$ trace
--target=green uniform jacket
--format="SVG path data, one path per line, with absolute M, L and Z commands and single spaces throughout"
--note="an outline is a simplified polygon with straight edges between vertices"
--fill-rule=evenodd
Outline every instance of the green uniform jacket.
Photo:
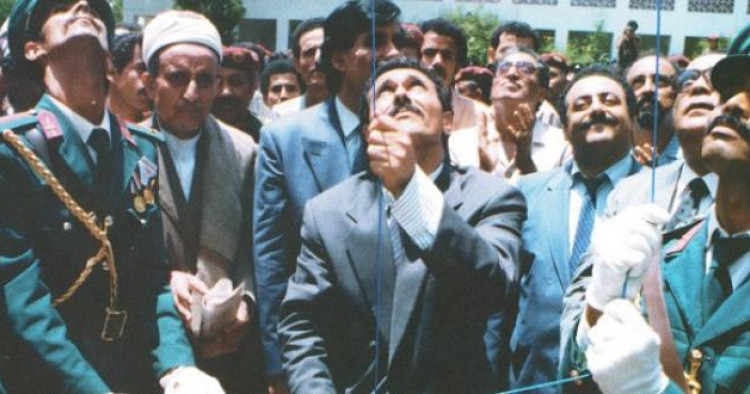
M 665 254 L 661 264 L 665 301 L 677 352 L 685 370 L 689 370 L 689 354 L 692 349 L 699 349 L 704 356 L 699 372 L 699 380 L 702 385 L 702 394 L 725 393 L 750 393 L 750 281 L 746 280 L 732 292 L 719 308 L 706 322 L 702 322 L 701 305 L 701 288 L 705 270 L 705 260 L 708 235 L 707 222 L 701 222 L 695 226 L 701 226 L 690 239 L 683 238 L 670 241 L 663 248 Z M 582 371 L 586 369 L 585 356 L 581 353 L 572 338 L 569 344 L 562 370 L 567 377 L 572 370 Z M 673 383 L 666 392 L 682 392 Z
M 67 119 L 48 96 L 44 96 L 31 115 L 0 119 L 0 129 L 13 129 L 30 148 L 29 130 L 39 129 L 47 140 L 49 167 L 66 189 L 85 211 L 95 210 L 100 218 L 109 215 L 114 219 L 108 236 L 113 246 L 119 279 L 119 308 L 128 312 L 123 338 L 109 344 L 100 338 L 109 297 L 109 276 L 101 264 L 95 267 L 91 276 L 69 300 L 56 308 L 50 303 L 76 280 L 88 259 L 96 253 L 100 246 L 8 142 L 0 142 L 0 281 L 3 290 L 0 296 L 0 351 L 5 361 L 0 367 L 3 383 L 10 392 L 146 392 L 158 390 L 158 378 L 170 369 L 182 365 L 194 365 L 194 357 L 168 287 L 168 267 L 165 263 L 160 212 L 155 204 L 134 204 L 136 196 L 142 196 L 150 179 L 156 179 L 157 143 L 163 138 L 157 133 L 131 126 L 124 129 L 110 113 L 114 160 L 113 179 L 108 197 L 103 198 L 93 193 L 94 165 L 84 143 Z M 155 183 L 149 189 L 157 193 Z

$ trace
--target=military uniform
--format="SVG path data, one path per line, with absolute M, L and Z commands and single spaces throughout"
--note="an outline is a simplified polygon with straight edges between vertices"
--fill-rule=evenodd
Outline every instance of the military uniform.
M 53 308 L 52 301 L 68 289 L 82 271 L 87 260 L 97 253 L 101 245 L 8 142 L 0 142 L 0 281 L 3 288 L 0 301 L 0 340 L 5 361 L 0 370 L 6 388 L 12 392 L 104 392 L 108 391 L 149 392 L 158 390 L 157 379 L 175 366 L 194 365 L 194 357 L 168 287 L 168 269 L 164 257 L 160 211 L 155 203 L 157 190 L 157 145 L 164 138 L 156 132 L 130 125 L 125 128 L 109 111 L 113 163 L 106 187 L 94 185 L 96 168 L 84 142 L 60 109 L 48 96 L 44 96 L 33 112 L 0 120 L 0 130 L 11 129 L 42 158 L 66 190 L 85 211 L 95 213 L 99 223 L 109 222 L 108 236 L 114 252 L 117 280 L 118 308 L 127 312 L 121 338 L 105 341 L 102 332 L 110 299 L 110 273 L 106 264 L 97 264 L 88 278 L 68 300 Z
M 683 363 L 684 371 L 691 372 L 691 366 L 697 367 L 695 376 L 701 385 L 701 394 L 721 393 L 750 393 L 750 307 L 750 280 L 744 279 L 705 322 L 702 315 L 701 289 L 705 274 L 706 247 L 709 235 L 707 221 L 701 221 L 688 228 L 665 235 L 664 255 L 661 264 L 664 292 L 664 298 L 679 361 Z M 562 366 L 565 375 L 575 375 L 584 373 L 586 368 L 585 357 L 573 339 L 568 344 L 568 350 Z M 682 393 L 673 382 L 666 390 L 670 393 Z M 575 385 L 566 385 L 570 391 L 577 391 Z M 583 392 L 590 392 L 590 380 Z

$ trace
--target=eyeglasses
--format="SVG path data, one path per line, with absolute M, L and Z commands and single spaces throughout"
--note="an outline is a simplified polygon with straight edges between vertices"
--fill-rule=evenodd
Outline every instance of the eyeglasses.
M 434 48 L 427 48 L 421 51 L 421 55 L 426 58 L 431 59 L 435 57 L 439 53 L 443 61 L 448 62 L 452 62 L 456 60 L 455 54 L 449 50 L 441 50 Z
M 686 90 L 693 86 L 696 81 L 703 76 L 707 82 L 708 87 L 712 89 L 711 76 L 712 68 L 702 70 L 694 69 L 688 69 L 683 71 L 678 77 L 676 81 L 678 89 L 681 92 Z
M 498 64 L 497 69 L 497 73 L 504 75 L 510 72 L 511 68 L 515 67 L 518 72 L 526 76 L 531 76 L 535 74 L 538 68 L 534 63 L 527 61 L 518 61 L 514 62 L 508 61 L 503 61 Z

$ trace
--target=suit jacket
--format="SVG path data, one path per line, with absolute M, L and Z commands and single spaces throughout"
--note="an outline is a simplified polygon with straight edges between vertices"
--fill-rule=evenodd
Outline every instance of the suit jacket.
M 525 202 L 519 192 L 500 180 L 474 169 L 456 169 L 447 165 L 435 183 L 444 193 L 445 203 L 436 238 L 431 250 L 416 252 L 407 235 L 403 237 L 408 261 L 394 268 L 392 245 L 386 229 L 379 238 L 378 225 L 386 226 L 385 209 L 379 209 L 380 184 L 369 172 L 353 177 L 310 201 L 306 207 L 302 230 L 302 249 L 283 304 L 279 331 L 283 341 L 284 366 L 290 387 L 294 393 L 345 392 L 370 392 L 374 389 L 375 370 L 387 378 L 385 391 L 435 393 L 488 392 L 491 373 L 483 339 L 487 317 L 493 309 L 491 299 L 509 300 L 515 291 L 521 225 L 525 217 Z M 381 349 L 378 366 L 374 362 L 376 338 L 374 315 L 391 300 L 390 327 L 380 326 L 379 339 L 386 347 Z M 383 283 L 392 283 L 392 299 L 378 299 L 382 289 L 374 283 L 380 274 Z M 378 274 L 377 261 L 381 262 L 382 272 Z
M 261 134 L 256 175 L 254 206 L 254 249 L 255 275 L 263 346 L 267 373 L 274 375 L 282 374 L 281 355 L 277 332 L 279 306 L 286 290 L 288 280 L 294 271 L 300 244 L 299 232 L 304 205 L 311 198 L 342 181 L 351 175 L 344 139 L 335 105 L 335 96 L 325 102 L 264 126 Z
M 158 206 L 151 203 L 142 206 L 133 202 L 145 192 L 147 181 L 158 176 L 156 148 L 160 135 L 134 126 L 123 127 L 109 111 L 114 160 L 113 175 L 110 179 L 111 196 L 105 199 L 94 191 L 94 167 L 86 146 L 68 120 L 48 96 L 43 96 L 32 115 L 3 121 L 3 129 L 10 128 L 21 134 L 29 147 L 28 135 L 37 127 L 47 136 L 48 166 L 75 200 L 87 211 L 95 210 L 99 217 L 111 216 L 113 220 L 108 233 L 114 252 L 118 278 L 119 307 L 128 313 L 123 337 L 109 344 L 100 339 L 109 295 L 109 275 L 101 265 L 95 267 L 90 277 L 70 299 L 55 308 L 51 302 L 70 286 L 80 274 L 87 260 L 95 254 L 100 245 L 8 144 L 0 144 L 0 279 L 3 287 L 0 311 L 0 331 L 4 347 L 1 352 L 12 359 L 2 369 L 3 382 L 11 392 L 100 392 L 113 391 L 146 392 L 158 389 L 157 378 L 172 368 L 182 365 L 194 365 L 193 355 L 167 285 L 168 273 L 164 258 L 161 218 Z
M 662 260 L 661 265 L 664 294 L 664 298 L 678 357 L 686 371 L 690 370 L 689 356 L 691 349 L 699 349 L 703 354 L 703 361 L 699 370 L 699 380 L 702 386 L 702 393 L 750 393 L 750 319 L 750 309 L 747 305 L 750 294 L 750 281 L 746 280 L 737 287 L 705 323 L 702 318 L 701 293 L 702 284 L 705 274 L 705 260 L 708 235 L 708 222 L 704 221 L 693 225 L 698 227 L 692 233 L 688 230 L 688 238 L 677 237 L 666 243 L 662 249 Z M 574 337 L 568 343 L 568 351 L 565 355 L 563 367 L 566 374 L 573 370 L 581 372 L 586 370 L 585 355 L 579 350 Z M 666 392 L 679 393 L 680 389 L 672 383 Z
M 251 250 L 253 185 L 256 154 L 256 145 L 251 137 L 239 130 L 219 122 L 209 114 L 204 123 L 199 141 L 200 150 L 206 154 L 197 158 L 193 181 L 200 185 L 200 212 L 199 243 L 195 260 L 185 254 L 187 240 L 182 236 L 183 226 L 175 195 L 180 190 L 173 190 L 165 169 L 160 174 L 160 201 L 164 226 L 164 236 L 168 261 L 172 269 L 193 272 L 210 287 L 223 277 L 231 278 L 235 284 L 245 281 L 246 289 L 252 291 L 253 287 Z M 160 168 L 166 168 L 165 158 L 162 153 L 159 158 Z M 151 119 L 145 126 L 149 127 L 154 123 Z M 169 149 L 164 144 L 161 149 Z
M 564 294 L 574 274 L 569 268 L 570 250 L 568 229 L 570 192 L 573 182 L 571 174 L 572 162 L 568 162 L 564 167 L 550 171 L 522 177 L 518 185 L 532 209 L 523 228 L 523 250 L 521 260 L 522 273 L 518 312 L 510 344 L 512 356 L 510 378 L 512 387 L 520 387 L 551 381 L 557 376 L 559 360 L 561 314 Z M 629 174 L 635 173 L 640 167 L 635 160 L 631 160 Z

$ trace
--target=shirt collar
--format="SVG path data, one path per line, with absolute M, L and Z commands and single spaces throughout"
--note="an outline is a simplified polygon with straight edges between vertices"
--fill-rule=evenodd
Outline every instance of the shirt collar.
M 51 96 L 48 96 L 72 125 L 74 129 L 79 135 L 84 143 L 86 144 L 94 128 L 100 128 L 105 130 L 111 141 L 111 133 L 108 112 L 106 109 L 100 125 L 94 125 L 86 119 L 75 112 L 69 107 L 58 100 Z
M 709 193 L 713 200 L 715 200 L 718 184 L 718 176 L 714 173 L 710 172 L 701 177 L 705 183 L 708 189 Z M 694 179 L 699 177 L 686 162 L 683 162 L 683 166 L 682 169 L 683 173 L 681 177 L 679 177 L 685 181 L 681 181 L 682 185 L 680 185 L 682 192 L 687 187 L 688 183 Z
M 436 170 L 429 174 L 429 178 L 433 181 L 433 184 L 437 179 L 441 173 L 443 169 L 444 165 L 444 163 L 441 163 L 437 168 Z
M 345 138 L 347 138 L 356 130 L 360 123 L 357 115 L 347 108 L 337 95 L 335 98 L 335 103 L 336 109 L 342 129 Z
M 615 185 L 622 179 L 626 177 L 630 171 L 632 160 L 630 155 L 624 155 L 626 156 L 606 169 L 604 172 L 607 176 L 611 185 Z M 572 160 L 571 175 L 575 184 L 579 178 L 584 177 L 577 165 L 576 161 Z M 576 175 L 580 173 L 580 177 Z
M 706 242 L 707 247 L 711 245 L 713 241 L 716 236 L 723 238 L 736 238 L 750 236 L 750 230 L 734 234 L 730 234 L 724 229 L 723 229 L 718 221 L 716 212 L 716 208 L 715 203 L 709 211 L 709 214 L 707 215 L 708 227 L 708 235 Z

